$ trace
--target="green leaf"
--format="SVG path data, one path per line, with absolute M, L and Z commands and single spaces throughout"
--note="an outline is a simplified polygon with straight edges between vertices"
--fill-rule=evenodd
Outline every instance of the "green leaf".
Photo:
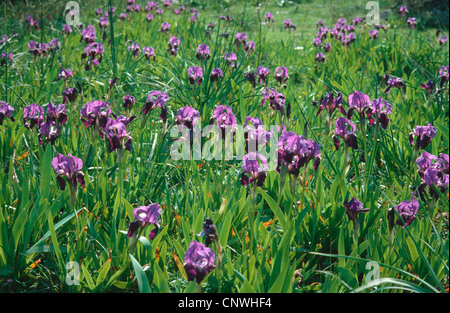
M 146 274 L 143 269 L 142 267 L 136 259 L 130 254 L 129 255 L 131 259 L 135 274 L 138 284 L 140 294 L 141 293 L 151 293 L 151 291 L 149 283 Z

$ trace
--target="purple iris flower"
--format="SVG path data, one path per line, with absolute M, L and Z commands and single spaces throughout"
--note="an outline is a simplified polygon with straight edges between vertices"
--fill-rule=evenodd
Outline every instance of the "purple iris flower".
M 219 78 L 222 78 L 223 76 L 223 71 L 219 68 L 214 68 L 211 72 L 210 76 L 210 80 L 211 82 L 215 82 L 219 80 Z
M 448 36 L 443 36 L 442 38 L 442 35 L 440 35 L 438 41 L 440 46 L 444 45 L 448 40 Z
M 99 8 L 95 10 L 95 12 L 97 16 L 101 16 L 103 14 L 103 10 L 100 8 Z
M 309 147 L 308 143 L 303 136 L 299 136 L 292 132 L 285 132 L 280 135 L 278 143 L 278 166 L 284 163 L 284 164 L 288 165 L 294 162 L 294 157 L 305 153 Z
M 260 66 L 258 66 L 257 70 L 258 80 L 259 84 L 262 84 L 263 80 L 265 82 L 267 82 L 267 78 L 270 73 L 270 70 L 267 68 Z
M 100 43 L 93 42 L 87 47 L 84 50 L 81 57 L 82 59 L 87 58 L 87 61 L 85 66 L 85 70 L 88 71 L 90 67 L 91 64 L 95 66 L 99 65 L 101 63 L 103 54 L 104 52 L 104 46 Z
M 42 123 L 44 119 L 44 108 L 40 106 L 35 103 L 32 103 L 32 104 L 25 106 L 23 110 L 23 116 L 24 124 L 26 128 L 31 129 L 36 125 L 37 125 L 38 129 Z
M 103 128 L 106 124 L 111 113 L 111 109 L 108 102 L 104 102 L 100 100 L 95 101 L 86 103 L 82 109 L 80 110 L 81 120 L 86 127 L 94 127 L 98 129 Z
M 408 27 L 411 28 L 411 26 L 414 30 L 416 27 L 417 22 L 415 17 L 410 17 L 412 18 L 408 18 L 407 21 Z
M 256 84 L 256 73 L 254 71 L 250 71 L 245 73 L 245 78 L 248 82 L 249 81 L 253 88 L 255 88 Z
M 155 109 L 157 108 L 161 108 L 161 111 L 160 118 L 165 122 L 167 118 L 167 109 L 166 104 L 169 99 L 169 98 L 168 94 L 160 91 L 155 90 L 151 92 L 150 93 L 144 106 L 141 110 L 142 114 L 146 115 L 151 112 Z
M 358 214 L 361 213 L 365 213 L 370 211 L 369 209 L 363 208 L 363 203 L 361 202 L 357 199 L 353 197 L 350 201 L 345 200 L 344 203 L 344 207 L 348 216 L 349 220 L 354 220 L 358 219 Z
M 127 237 L 135 240 L 137 239 L 143 229 L 151 225 L 155 226 L 153 230 L 149 234 L 149 238 L 152 239 L 156 236 L 159 229 L 160 218 L 161 214 L 161 206 L 157 203 L 146 206 L 140 206 L 134 209 L 133 212 L 134 221 L 130 222 L 127 234 Z M 130 243 L 130 247 L 133 243 L 133 240 Z
M 241 44 L 245 45 L 247 38 L 247 34 L 245 33 L 237 33 L 236 36 L 235 41 L 234 43 L 237 48 L 240 44 Z
M 15 120 L 13 116 L 12 118 L 12 113 L 14 112 L 14 108 L 7 103 L 3 101 L 0 101 L 0 125 L 3 125 L 3 122 L 5 118 L 9 118 L 13 123 Z
M 252 152 L 250 152 L 243 157 L 242 172 L 240 181 L 243 186 L 249 185 L 255 182 L 258 187 L 262 186 L 267 175 L 268 163 L 267 159 L 262 155 Z
M 320 37 L 316 37 L 315 39 L 314 37 L 313 44 L 316 48 L 317 47 L 321 45 L 322 43 L 322 41 Z
M 147 14 L 146 16 L 146 20 L 149 22 L 153 20 L 154 18 L 155 17 L 151 14 Z
M 63 103 L 56 105 L 50 102 L 47 106 L 47 121 L 54 121 L 58 123 L 59 125 L 64 124 L 65 124 L 68 119 L 68 116 L 66 112 L 67 110 L 64 103 Z
M 388 86 L 386 90 L 385 89 L 385 93 L 389 93 L 390 89 L 394 87 L 400 89 L 402 88 L 405 92 L 406 88 L 406 85 L 403 80 L 403 79 L 400 78 L 390 77 L 386 74 L 384 77 L 384 79 L 386 82 Z
M 123 98 L 123 107 L 128 108 L 126 109 L 131 109 L 135 102 L 135 97 L 134 97 L 130 95 L 124 95 Z
M 69 69 L 67 69 L 61 68 L 57 78 L 57 81 L 62 80 L 67 80 L 69 78 L 73 77 L 73 71 Z
M 237 125 L 237 120 L 235 115 L 230 107 L 225 105 L 220 105 L 215 108 L 215 109 L 212 114 L 211 123 L 215 120 L 216 124 L 222 131 L 222 138 L 225 138 L 225 131 L 229 128 L 235 128 Z
M 433 81 L 429 80 L 426 84 L 421 83 L 420 85 L 422 89 L 423 89 L 429 94 L 427 95 L 431 95 L 432 94 L 434 89 L 435 89 L 435 83 Z
M 178 51 L 178 48 L 180 44 L 180 39 L 176 37 L 172 36 L 171 36 L 168 43 L 168 51 L 171 55 L 176 56 Z
M 188 71 L 189 81 L 191 85 L 194 85 L 196 82 L 199 86 L 202 83 L 203 79 L 203 71 L 201 67 L 195 66 L 193 66 L 188 69 Z
M 264 146 L 266 145 L 271 136 L 271 133 L 265 129 L 263 123 L 260 119 L 255 117 L 247 116 L 244 123 L 244 138 L 246 141 L 246 145 L 245 150 L 248 154 L 248 152 L 254 152 L 258 151 L 258 147 L 260 144 Z
M 329 52 L 331 51 L 331 45 L 328 41 L 324 46 L 324 51 L 328 53 Z
M 134 57 L 137 57 L 140 51 L 140 47 L 139 43 L 135 41 L 135 42 L 131 44 L 128 46 L 128 50 L 132 53 Z
M 430 124 L 426 125 L 428 126 L 417 126 L 413 129 L 415 130 L 409 134 L 409 138 L 411 146 L 415 145 L 414 144 L 414 136 L 416 139 L 416 146 L 422 150 L 426 148 L 431 142 L 437 133 L 437 129 L 433 126 Z
M 444 84 L 449 81 L 449 75 L 450 71 L 449 69 L 449 65 L 445 66 L 444 64 L 439 71 L 439 77 L 441 78 L 440 82 L 439 93 L 442 89 Z
M 340 142 L 338 137 L 345 141 L 346 146 L 351 147 L 354 149 L 358 149 L 357 138 L 355 134 L 356 126 L 348 119 L 343 117 L 339 117 L 336 122 L 336 127 L 334 131 L 333 139 L 336 150 L 339 150 L 340 146 Z
M 296 29 L 296 27 L 292 22 L 290 19 L 286 19 L 284 22 L 284 26 L 286 30 L 287 28 L 290 32 L 291 29 Z
M 167 33 L 170 29 L 171 25 L 169 23 L 165 22 L 164 21 L 161 25 L 161 27 L 160 32 Z
M 379 35 L 379 31 L 375 29 L 371 29 L 369 32 L 369 37 L 374 38 L 372 39 L 377 39 Z
M 352 24 L 355 25 L 357 25 L 362 23 L 362 19 L 360 17 L 356 17 L 352 20 Z
M 401 16 L 407 16 L 409 11 L 408 10 L 406 6 L 401 6 L 398 12 L 398 15 Z
M 204 219 L 206 220 L 203 224 L 203 228 L 202 232 L 197 235 L 200 236 L 205 236 L 205 243 L 206 247 L 209 247 L 213 241 L 218 239 L 217 230 L 216 232 L 216 227 L 213 223 L 212 219 L 208 217 Z
M 64 177 L 68 180 L 68 182 L 72 189 L 76 188 L 78 183 L 83 187 L 85 186 L 84 173 L 82 172 L 83 164 L 81 159 L 70 154 L 66 156 L 60 153 L 52 160 L 52 165 L 57 175 L 56 177 L 59 184 L 61 190 L 65 190 L 66 183 Z
M 43 139 L 45 138 L 46 142 L 52 144 L 50 145 L 54 145 L 59 133 L 59 129 L 58 126 L 55 121 L 53 121 L 49 120 L 44 123 L 41 124 L 39 128 L 39 134 L 38 136 L 41 147 L 44 143 Z
M 109 26 L 109 22 L 108 17 L 104 16 L 99 18 L 99 25 L 100 29 L 101 29 L 105 28 Z
M 102 128 L 102 132 L 108 141 L 109 145 L 109 153 L 117 150 L 121 150 L 125 149 L 126 150 L 131 151 L 131 137 L 127 131 L 126 126 L 122 121 L 114 119 L 108 118 L 106 125 Z
M 200 115 L 199 111 L 198 111 L 193 108 L 189 106 L 187 106 L 177 110 L 177 115 L 175 119 L 175 123 L 179 125 L 183 125 L 189 129 L 193 129 L 193 127 L 197 120 L 200 120 Z
M 215 255 L 214 251 L 210 248 L 205 246 L 205 245 L 194 240 L 190 245 L 184 256 L 184 268 L 187 274 L 189 282 L 195 280 L 197 284 L 200 284 L 207 274 L 214 270 L 216 266 L 214 265 Z
M 320 28 L 324 26 L 324 21 L 321 19 L 320 18 L 317 22 L 316 26 L 318 27 L 316 28 Z
M 424 198 L 425 189 L 428 187 L 429 193 L 432 198 L 438 198 L 438 195 L 432 186 L 433 184 L 443 193 L 448 188 L 449 182 L 449 158 L 448 154 L 442 154 L 438 157 L 427 152 L 423 151 L 420 157 L 416 159 L 416 163 L 418 167 L 418 172 L 422 179 L 422 182 L 418 189 L 419 194 Z
M 236 66 L 237 58 L 236 54 L 233 52 L 226 52 L 224 58 L 227 61 L 228 65 L 229 66 L 234 67 Z
M 253 41 L 249 41 L 245 43 L 244 47 L 244 51 L 247 53 L 252 54 L 254 52 L 255 48 L 255 42 Z
M 154 62 L 156 58 L 156 57 L 154 48 L 150 47 L 144 47 L 142 48 L 142 52 L 148 61 L 150 58 L 152 58 Z
M 276 91 L 275 89 L 267 88 L 266 89 L 262 91 L 263 100 L 262 101 L 262 105 L 264 106 L 267 100 L 268 102 L 269 100 L 269 105 L 273 110 L 278 111 L 284 115 L 285 111 L 286 101 L 285 95 L 281 93 Z
M 425 170 L 426 170 L 431 167 L 439 165 L 438 164 L 439 158 L 436 156 L 426 151 L 423 151 L 421 155 L 416 159 L 416 163 L 418 167 L 418 171 L 419 175 L 423 178 Z
M 210 50 L 208 46 L 204 43 L 200 45 L 199 45 L 197 49 L 197 51 L 196 58 L 200 60 L 206 60 L 210 58 L 211 51 Z
M 76 99 L 78 95 L 78 89 L 74 87 L 70 87 L 66 89 L 62 92 L 63 99 L 63 103 L 66 104 L 68 100 L 73 103 Z
M 411 201 L 406 200 L 395 206 L 395 209 L 399 215 L 399 220 L 398 218 L 396 224 L 403 227 L 404 228 L 409 225 L 415 220 L 415 216 L 417 212 L 419 207 L 419 203 L 418 200 L 413 197 L 411 197 Z
M 315 61 L 321 63 L 325 62 L 325 54 L 321 53 L 323 52 L 319 52 L 316 54 Z
M 277 67 L 275 70 L 275 79 L 281 84 L 285 84 L 289 77 L 288 72 L 288 71 L 286 67 Z
M 271 12 L 267 12 L 265 15 L 265 21 L 266 23 L 271 22 L 273 23 L 274 19 L 273 18 L 273 14 Z
M 0 65 L 3 66 L 9 59 L 10 63 L 12 61 L 14 57 L 12 53 L 7 54 L 7 53 L 3 51 L 3 52 L 0 53 Z
M 122 20 L 126 20 L 127 16 L 127 14 L 126 13 L 122 13 L 119 15 L 119 19 Z
M 388 116 L 392 111 L 392 105 L 382 98 L 378 98 L 380 99 L 374 99 L 372 102 L 371 114 L 369 118 L 370 125 L 373 125 L 374 121 L 373 117 L 375 116 L 379 122 L 381 126 L 385 129 L 387 129 L 389 124 L 390 120 Z
M 361 118 L 365 116 L 369 117 L 370 119 L 371 111 L 371 101 L 369 97 L 363 93 L 358 91 L 354 91 L 354 93 L 350 95 L 349 94 L 348 101 L 350 107 L 347 112 L 347 116 L 350 120 L 351 119 L 353 115 L 353 111 L 354 111 L 358 112 Z
M 88 44 L 95 42 L 96 37 L 96 33 L 95 28 L 93 25 L 88 25 L 87 28 L 83 29 L 81 34 L 81 38 L 80 41 L 84 41 L 87 45 Z
M 335 98 L 333 92 L 331 92 L 322 98 L 316 116 L 317 116 L 325 109 L 328 113 L 331 116 L 336 109 L 340 109 L 339 110 L 342 114 L 346 116 L 347 114 L 342 106 L 343 98 L 342 93 L 338 92 L 336 97 Z

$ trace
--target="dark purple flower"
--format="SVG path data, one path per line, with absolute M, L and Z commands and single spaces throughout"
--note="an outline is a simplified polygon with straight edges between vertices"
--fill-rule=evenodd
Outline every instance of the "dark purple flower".
M 323 52 L 318 52 L 316 55 L 315 60 L 316 62 L 320 62 L 321 63 L 325 62 L 325 54 L 321 53 Z
M 374 38 L 372 39 L 377 39 L 379 35 L 379 31 L 375 29 L 371 29 L 369 32 L 369 37 Z
M 237 33 L 236 36 L 234 44 L 238 47 L 240 44 L 244 44 L 245 45 L 247 38 L 247 34 L 245 33 Z
M 347 116 L 350 120 L 351 119 L 353 115 L 353 111 L 355 111 L 359 113 L 360 117 L 362 117 L 366 116 L 370 118 L 371 110 L 371 101 L 369 97 L 363 93 L 358 91 L 354 91 L 354 93 L 350 95 L 349 94 L 348 101 L 350 107 L 347 112 Z
M 315 39 L 314 37 L 313 44 L 316 48 L 317 47 L 321 45 L 322 43 L 322 41 L 320 37 L 316 37 Z
M 60 153 L 52 160 L 52 165 L 57 175 L 56 177 L 62 191 L 65 189 L 65 184 L 64 176 L 67 179 L 71 187 L 75 189 L 78 182 L 83 187 L 85 186 L 84 173 L 81 171 L 83 167 L 83 163 L 81 159 L 70 154 L 66 156 Z
M 196 110 L 190 106 L 186 106 L 177 110 L 177 115 L 175 119 L 175 123 L 179 125 L 183 125 L 189 129 L 193 129 L 193 127 L 197 120 L 200 120 L 200 113 Z
M 83 29 L 81 35 L 81 40 L 79 41 L 83 41 L 87 44 L 89 44 L 95 42 L 96 36 L 96 34 L 95 27 L 91 25 L 88 25 L 87 28 Z
M 414 144 L 414 137 L 416 137 L 416 146 L 422 150 L 426 148 L 431 142 L 437 133 L 437 129 L 433 126 L 430 124 L 426 125 L 428 126 L 417 126 L 413 129 L 415 130 L 409 134 L 409 138 L 411 146 L 415 145 Z
M 429 95 L 431 95 L 432 94 L 434 89 L 435 89 L 435 84 L 434 82 L 430 80 L 431 81 L 429 81 L 425 84 L 421 83 L 420 85 L 422 89 L 426 90 Z
M 165 22 L 164 21 L 161 25 L 161 27 L 160 32 L 167 33 L 170 29 L 171 25 L 169 23 Z
M 346 116 L 347 114 L 342 106 L 343 98 L 341 93 L 339 92 L 337 93 L 337 97 L 334 97 L 334 96 L 333 92 L 331 92 L 321 99 L 320 105 L 318 109 L 317 116 L 325 109 L 328 113 L 331 116 L 336 109 L 340 109 L 339 110 L 342 114 Z
M 328 42 L 327 42 L 324 47 L 324 51 L 328 53 L 329 52 L 331 51 L 331 44 Z
M 73 77 L 73 71 L 69 69 L 67 69 L 61 68 L 57 78 L 57 81 L 62 80 L 67 80 L 69 78 Z
M 210 78 L 211 82 L 215 82 L 219 80 L 219 78 L 222 78 L 223 76 L 223 71 L 219 68 L 215 68 L 211 71 Z
M 190 245 L 184 256 L 184 268 L 188 277 L 188 281 L 195 281 L 199 285 L 208 273 L 215 269 L 216 266 L 214 265 L 215 255 L 214 251 L 210 248 L 205 246 L 205 245 L 194 240 Z
M 108 141 L 109 145 L 108 147 L 110 152 L 123 149 L 131 151 L 131 137 L 127 131 L 126 126 L 122 121 L 115 119 L 108 118 L 106 125 L 101 130 L 104 135 Z
M 14 113 L 14 108 L 7 103 L 3 101 L 0 101 L 0 125 L 3 125 L 3 122 L 5 118 L 9 118 L 10 120 L 14 122 L 15 120 L 12 116 L 13 111 Z
M 362 23 L 362 19 L 360 17 L 356 17 L 352 20 L 352 24 L 355 25 L 357 25 Z
M 245 74 L 245 78 L 248 82 L 249 81 L 253 88 L 255 88 L 256 84 L 256 73 L 253 71 L 249 72 L 246 72 Z
M 126 109 L 131 109 L 135 102 L 135 97 L 134 97 L 130 95 L 127 95 L 123 96 L 123 107 L 128 108 Z
M 271 133 L 265 129 L 263 123 L 260 119 L 255 117 L 247 116 L 244 123 L 244 138 L 246 141 L 246 145 L 245 150 L 248 154 L 248 152 L 257 152 L 259 148 L 259 145 L 265 146 L 270 138 L 271 137 Z
M 277 67 L 275 70 L 275 79 L 281 84 L 285 84 L 289 77 L 288 72 L 288 71 L 286 67 Z
M 149 22 L 153 20 L 154 18 L 155 17 L 151 14 L 147 14 L 146 16 L 146 20 Z
M 178 48 L 180 44 L 180 39 L 176 37 L 172 36 L 171 36 L 168 43 L 168 51 L 171 55 L 176 56 L 178 51 Z
M 412 18 L 408 18 L 407 21 L 408 27 L 410 28 L 412 27 L 413 29 L 417 27 L 416 26 L 417 22 L 415 17 L 410 17 Z
M 236 54 L 232 52 L 226 52 L 224 58 L 227 61 L 228 65 L 229 66 L 234 67 L 236 66 L 237 58 Z
M 210 54 L 211 54 L 209 47 L 204 43 L 200 45 L 199 45 L 197 49 L 197 51 L 196 58 L 200 60 L 206 60 L 210 58 Z
M 444 45 L 448 40 L 448 36 L 443 36 L 442 38 L 442 35 L 440 35 L 438 41 L 440 46 Z
M 258 66 L 257 71 L 258 78 L 259 84 L 262 84 L 263 80 L 265 82 L 267 82 L 267 78 L 270 73 L 270 71 L 269 69 L 264 67 Z
M 215 121 L 217 126 L 221 129 L 222 129 L 222 138 L 225 138 L 225 130 L 228 128 L 235 128 L 237 125 L 237 121 L 236 117 L 229 106 L 225 105 L 218 105 L 214 110 L 212 114 L 211 122 Z
M 156 57 L 154 48 L 150 47 L 144 47 L 142 48 L 142 52 L 148 61 L 150 58 L 152 58 L 154 62 L 156 58 Z
M 291 29 L 296 29 L 296 27 L 292 22 L 290 19 L 286 19 L 284 22 L 284 26 L 286 30 L 287 28 L 290 32 Z
M 134 42 L 128 46 L 128 50 L 132 53 L 134 57 L 137 57 L 140 51 L 140 47 L 139 43 L 135 41 L 136 42 Z
M 404 92 L 406 89 L 406 85 L 403 80 L 402 78 L 389 77 L 389 75 L 385 75 L 384 80 L 386 80 L 388 86 L 386 90 L 385 89 L 385 93 L 389 93 L 390 89 L 394 87 L 399 89 L 403 89 Z
M 399 17 L 400 16 L 403 16 L 404 14 L 405 18 L 408 14 L 408 10 L 406 6 L 401 6 L 398 12 Z
M 249 41 L 245 43 L 244 47 L 244 51 L 247 53 L 252 54 L 254 52 L 255 48 L 255 42 L 253 41 Z
M 361 202 L 357 199 L 353 197 L 350 201 L 345 200 L 344 202 L 344 206 L 349 219 L 350 220 L 354 220 L 358 219 L 358 214 L 361 213 L 365 213 L 371 210 L 364 208 L 363 207 L 363 203 Z
M 252 152 L 247 154 L 243 157 L 242 172 L 240 181 L 243 186 L 249 185 L 255 182 L 258 187 L 262 186 L 267 175 L 268 163 L 267 159 L 262 155 Z
M 90 68 L 91 64 L 95 66 L 99 65 L 101 63 L 103 54 L 104 52 L 104 46 L 100 43 L 93 42 L 87 47 L 84 50 L 81 57 L 82 59 L 87 58 L 87 61 L 85 66 L 85 70 L 88 71 Z
M 444 64 L 439 71 L 439 77 L 441 78 L 440 85 L 440 90 L 442 90 L 444 84 L 449 81 L 449 73 L 450 73 L 449 69 L 449 65 L 445 66 Z
M 38 128 L 39 128 L 44 119 L 44 108 L 34 103 L 33 102 L 32 104 L 25 106 L 23 110 L 23 118 L 25 127 L 29 129 L 32 129 L 36 124 Z
M 284 131 L 280 136 L 278 142 L 278 168 L 283 164 L 289 165 L 289 164 L 293 163 L 295 157 L 299 155 L 304 154 L 307 150 L 309 146 L 308 142 L 304 138 L 303 136 L 299 136 L 292 132 L 288 132 Z
M 95 127 L 98 129 L 103 128 L 106 124 L 111 113 L 111 109 L 108 102 L 102 102 L 100 99 L 95 101 L 86 103 L 82 109 L 80 110 L 81 120 L 86 127 Z
M 374 99 L 372 102 L 371 114 L 369 118 L 370 125 L 373 125 L 374 120 L 373 117 L 375 116 L 379 122 L 381 126 L 385 129 L 387 129 L 389 124 L 390 118 L 389 120 L 388 116 L 392 111 L 392 105 L 382 98 L 378 98 L 380 99 Z
M 333 139 L 336 150 L 339 150 L 340 146 L 339 137 L 343 140 L 348 147 L 352 147 L 354 149 L 358 149 L 357 138 L 355 134 L 356 126 L 348 119 L 343 117 L 339 117 L 336 122 L 336 127 L 334 133 Z
M 215 225 L 213 223 L 212 219 L 207 217 L 206 219 L 205 217 L 205 221 L 203 224 L 203 228 L 202 232 L 197 236 L 205 236 L 205 243 L 206 247 L 210 246 L 212 242 L 218 238 Z
M 161 206 L 157 203 L 146 206 L 140 206 L 133 210 L 134 221 L 129 223 L 129 229 L 128 227 L 127 237 L 130 238 L 136 239 L 143 229 L 153 224 L 156 227 L 149 233 L 149 238 L 152 239 L 156 236 L 159 227 L 161 212 Z
M 188 69 L 188 71 L 189 81 L 191 85 L 194 85 L 196 82 L 199 86 L 202 83 L 203 79 L 203 71 L 201 67 L 193 66 Z
M 100 29 L 101 29 L 105 28 L 109 26 L 109 22 L 108 17 L 104 16 L 99 18 L 99 25 Z
M 58 123 L 59 124 L 65 124 L 68 118 L 68 116 L 66 112 L 67 110 L 64 103 L 63 103 L 56 105 L 50 102 L 47 106 L 47 121 L 54 121 Z
M 410 225 L 414 220 L 419 207 L 419 203 L 418 200 L 413 197 L 411 197 L 411 201 L 406 200 L 395 206 L 395 209 L 399 215 L 399 220 L 398 218 L 396 224 L 402 226 L 402 228 L 406 228 L 405 227 Z
M 71 29 L 70 25 L 65 24 L 62 29 L 62 32 L 67 34 L 72 33 L 72 27 Z
M 39 128 L 39 134 L 38 136 L 41 147 L 44 143 L 43 139 L 45 138 L 45 139 L 47 143 L 51 143 L 51 145 L 54 145 L 59 133 L 59 129 L 57 124 L 53 121 L 49 120 L 41 124 Z
M 265 15 L 265 21 L 266 23 L 271 22 L 275 21 L 273 19 L 273 14 L 271 12 L 267 12 Z
M 147 114 L 152 112 L 153 110 L 157 108 L 161 108 L 161 111 L 160 118 L 165 122 L 167 118 L 167 109 L 166 104 L 169 99 L 169 98 L 168 94 L 160 91 L 155 90 L 151 92 L 150 93 L 144 106 L 141 110 L 142 114 L 147 115 Z
M 66 89 L 62 92 L 63 99 L 63 103 L 66 104 L 68 100 L 73 103 L 76 99 L 78 95 L 78 89 L 73 87 L 70 87 Z
M 285 95 L 276 91 L 275 89 L 267 88 L 262 91 L 263 100 L 262 101 L 262 105 L 264 106 L 267 100 L 268 102 L 269 100 L 269 104 L 272 109 L 279 112 L 284 115 L 285 111 L 286 101 Z

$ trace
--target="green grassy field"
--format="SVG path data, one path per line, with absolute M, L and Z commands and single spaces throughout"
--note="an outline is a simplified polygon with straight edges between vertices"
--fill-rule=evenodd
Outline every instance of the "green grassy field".
M 410 9 L 409 17 L 417 17 L 417 28 L 409 28 L 406 19 L 397 15 L 400 6 L 391 1 L 379 1 L 382 25 L 389 25 L 373 40 L 368 33 L 374 26 L 365 24 L 365 1 L 308 1 L 297 3 L 266 1 L 257 8 L 252 1 L 197 1 L 184 3 L 186 10 L 175 14 L 181 3 L 174 3 L 160 14 L 146 10 L 147 1 L 136 1 L 141 9 L 127 12 L 127 1 L 112 0 L 115 13 L 105 18 L 109 25 L 101 30 L 99 20 L 109 8 L 108 1 L 79 1 L 81 28 L 72 26 L 72 33 L 62 33 L 68 12 L 64 1 L 15 3 L 5 2 L 0 5 L 0 35 L 7 36 L 0 46 L 0 100 L 14 108 L 12 119 L 0 109 L 0 292 L 103 293 L 155 292 L 254 293 L 448 292 L 448 213 L 449 87 L 439 70 L 448 65 L 449 43 L 439 44 L 436 29 L 426 25 L 431 16 Z M 177 111 L 187 106 L 197 110 L 203 127 L 209 123 L 217 105 L 228 105 L 239 126 L 250 116 L 259 118 L 265 126 L 285 124 L 286 130 L 320 145 L 320 165 L 314 170 L 312 161 L 301 167 L 298 174 L 282 174 L 290 167 L 268 171 L 261 186 L 241 184 L 242 158 L 227 159 L 175 160 L 170 153 L 175 141 L 172 130 L 177 128 Z M 317 113 L 322 100 L 330 93 L 342 95 L 342 108 L 348 114 L 354 91 L 368 95 L 373 119 L 375 99 L 384 98 L 392 107 L 387 128 L 379 115 L 371 126 L 369 113 L 345 115 L 339 111 Z M 62 104 L 68 87 L 79 90 L 76 99 L 65 103 L 67 122 L 57 124 L 57 136 L 53 144 L 40 125 L 50 119 L 45 115 L 36 127 L 26 127 L 24 108 L 34 102 L 48 113 L 49 103 Z M 109 102 L 111 123 L 121 115 L 136 118 L 125 125 L 127 136 L 116 151 L 109 148 L 113 137 L 98 118 L 97 126 L 87 127 L 80 111 L 92 101 Z M 191 261 L 186 252 L 194 241 L 205 244 L 207 237 L 201 235 L 207 217 L 215 226 L 212 248 L 214 269 L 192 280 Z M 354 33 L 356 38 L 347 45 L 328 35 L 319 47 L 314 46 L 320 18 L 329 30 L 343 17 L 349 25 L 357 15 L 364 21 L 345 34 Z M 59 154 L 80 157 L 84 185 L 59 175 L 52 162 Z M 96 29 L 95 41 L 104 45 L 100 64 L 87 67 L 82 53 L 90 45 L 81 40 L 81 32 L 90 24 Z M 160 215 L 135 237 L 128 237 L 129 224 L 137 219 L 134 209 L 159 203 Z M 421 192 L 425 180 L 416 161 L 425 151 L 437 157 L 447 155 L 447 162 L 438 163 L 434 183 Z M 357 148 L 341 140 L 337 150 L 333 136 L 337 119 L 344 117 L 355 125 Z M 161 119 L 161 108 L 156 106 L 146 114 L 141 113 L 151 91 L 167 92 L 166 119 Z M 425 147 L 410 142 L 410 133 L 430 123 L 437 130 Z M 413 197 L 419 201 L 415 219 L 404 228 L 398 206 Z M 266 86 L 284 95 L 283 111 L 262 103 Z M 61 46 L 45 55 L 34 55 L 29 48 L 29 42 L 48 43 L 56 37 Z M 271 70 L 266 82 L 251 84 L 245 73 L 256 71 L 259 65 Z M 352 220 L 345 206 L 354 197 L 369 211 Z M 239 32 L 255 43 L 254 52 L 248 53 L 234 42 Z M 194 65 L 203 69 L 203 82 L 191 85 L 187 70 Z M 282 86 L 274 77 L 275 69 L 286 66 L 290 78 Z M 198 46 L 204 43 L 210 48 L 210 58 L 202 61 L 196 58 Z M 405 87 L 388 89 L 385 75 L 403 80 Z M 176 55 L 168 53 L 168 43 L 172 35 L 181 39 Z M 223 77 L 214 83 L 209 78 L 214 67 L 223 70 Z M 228 51 L 237 55 L 236 67 L 229 66 L 224 58 Z M 123 107 L 123 96 L 130 95 L 136 99 L 130 110 Z M 57 80 L 61 68 L 73 70 L 73 77 Z M 155 48 L 155 60 L 145 58 L 143 47 Z M 136 57 L 128 48 L 135 41 L 141 47 Z M 197 276 L 207 258 L 194 261 Z M 297 29 L 285 30 L 284 20 L 291 19 Z M 436 83 L 429 94 L 421 85 L 430 81 Z M 190 8 L 198 9 L 198 18 L 191 22 Z M 27 13 L 38 23 L 37 29 L 26 21 Z M 265 13 L 272 12 L 275 21 L 266 24 Z M 163 21 L 172 25 L 167 33 L 160 31 Z M 325 62 L 316 61 L 317 52 L 324 52 Z M 277 140 L 269 143 L 269 151 L 277 151 Z M 441 27 L 440 37 L 448 36 L 448 28 Z M 326 42 L 332 44 L 329 53 L 323 49 Z M 126 150 L 126 139 L 131 138 L 131 146 Z M 212 138 L 201 138 L 202 146 Z M 230 15 L 231 22 L 218 18 Z M 67 187 L 61 190 L 61 178 Z M 154 20 L 146 21 L 150 12 Z

